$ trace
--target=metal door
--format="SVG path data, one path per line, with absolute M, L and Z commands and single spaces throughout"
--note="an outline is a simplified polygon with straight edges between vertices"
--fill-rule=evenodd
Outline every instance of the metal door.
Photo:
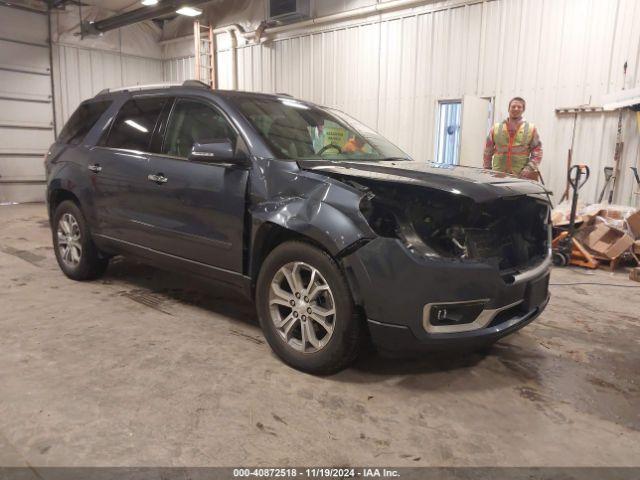
M 461 135 L 460 146 L 460 155 L 459 164 L 461 165 L 481 168 L 483 165 L 483 154 L 485 142 L 490 125 L 491 103 L 491 99 L 466 95 L 463 100 L 462 109 Z
M 193 143 L 225 138 L 236 140 L 238 135 L 222 111 L 207 101 L 193 98 L 177 99 L 168 120 L 161 154 L 149 155 L 151 174 L 149 181 L 154 188 L 148 191 L 152 217 L 151 221 L 156 235 L 152 248 L 184 258 L 234 272 L 242 272 L 243 228 L 245 217 L 245 201 L 248 176 L 248 169 L 235 165 L 193 162 L 187 159 Z
M 32 11 L 0 4 L 0 203 L 43 201 L 45 192 L 45 178 L 43 158 L 49 146 L 54 140 L 54 125 L 48 16 L 47 12 Z
M 153 149 L 152 140 L 173 99 L 162 95 L 141 95 L 126 101 L 117 114 L 108 133 L 91 152 L 89 164 L 95 210 L 98 232 L 109 237 L 148 247 L 153 243 L 154 231 L 150 212 L 153 208 L 151 194 L 153 190 L 148 178 L 152 171 L 150 165 L 149 152 Z
M 234 272 L 242 272 L 243 231 L 248 170 L 242 167 L 197 163 L 161 155 L 151 155 L 149 166 L 155 177 L 147 180 L 150 188 L 146 189 L 150 216 L 148 222 L 153 225 L 154 235 L 152 249 Z

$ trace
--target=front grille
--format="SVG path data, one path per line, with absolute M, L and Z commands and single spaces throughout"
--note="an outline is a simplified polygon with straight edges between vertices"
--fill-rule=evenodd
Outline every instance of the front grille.
M 502 199 L 487 206 L 474 226 L 464 229 L 467 254 L 467 258 L 472 259 L 482 260 L 494 265 L 504 274 L 530 268 L 544 259 L 549 248 L 548 217 L 549 210 L 547 205 L 535 199 L 525 197 L 514 199 Z

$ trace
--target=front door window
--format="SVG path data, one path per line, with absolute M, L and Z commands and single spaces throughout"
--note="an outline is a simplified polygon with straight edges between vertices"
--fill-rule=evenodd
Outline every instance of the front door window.
M 194 143 L 210 143 L 217 140 L 229 139 L 235 147 L 237 135 L 223 116 L 217 110 L 201 102 L 189 100 L 179 100 L 175 106 L 170 118 L 162 152 L 175 157 L 187 158 Z

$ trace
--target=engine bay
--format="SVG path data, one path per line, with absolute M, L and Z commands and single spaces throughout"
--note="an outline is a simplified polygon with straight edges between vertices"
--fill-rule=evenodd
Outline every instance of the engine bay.
M 538 198 L 526 196 L 506 197 L 484 203 L 477 203 L 467 197 L 454 193 L 407 184 L 397 185 L 365 179 L 342 178 L 347 183 L 365 192 L 359 208 L 372 228 L 379 236 L 401 239 L 413 252 L 426 257 L 439 257 L 488 263 L 496 267 L 502 272 L 524 268 L 539 261 L 547 254 L 549 240 L 548 231 L 549 205 Z

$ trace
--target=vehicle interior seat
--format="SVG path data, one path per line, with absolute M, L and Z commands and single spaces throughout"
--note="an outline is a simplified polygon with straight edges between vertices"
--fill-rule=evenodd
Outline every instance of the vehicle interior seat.
M 289 158 L 311 157 L 315 155 L 311 137 L 306 127 L 302 128 L 299 127 L 286 118 L 277 116 L 270 126 L 267 135 L 270 141 L 283 153 Z

